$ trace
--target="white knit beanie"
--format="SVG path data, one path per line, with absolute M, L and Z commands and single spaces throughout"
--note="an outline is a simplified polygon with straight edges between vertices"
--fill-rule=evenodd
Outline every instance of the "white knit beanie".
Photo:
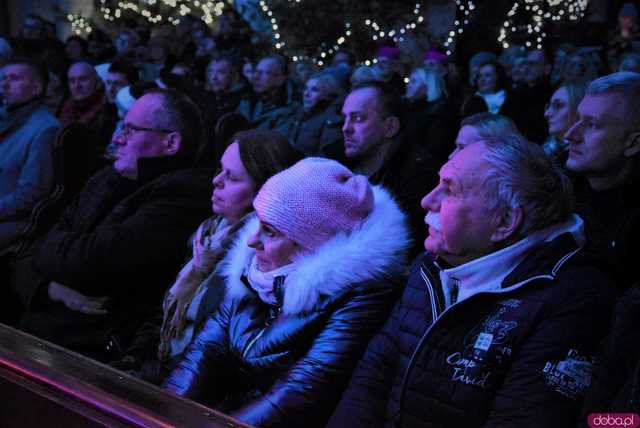
M 355 175 L 348 169 L 336 161 L 323 158 L 305 158 L 289 168 L 271 177 L 260 190 L 253 203 L 259 218 L 272 226 L 303 247 L 309 249 L 314 249 L 340 232 L 350 232 L 368 216 L 374 205 L 374 196 L 367 178 L 361 175 Z

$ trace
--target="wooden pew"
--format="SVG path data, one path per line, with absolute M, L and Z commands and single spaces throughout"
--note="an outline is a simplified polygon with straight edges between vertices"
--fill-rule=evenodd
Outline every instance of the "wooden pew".
M 159 388 L 83 356 L 4 325 L 0 324 L 0 428 L 59 427 L 63 428 L 106 427 L 139 427 L 160 428 L 175 427 L 196 428 L 205 427 L 245 428 L 249 426 L 216 411 L 167 392 Z

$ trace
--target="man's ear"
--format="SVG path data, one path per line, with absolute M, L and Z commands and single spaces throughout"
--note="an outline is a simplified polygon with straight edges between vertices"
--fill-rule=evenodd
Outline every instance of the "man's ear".
M 523 210 L 519 205 L 518 207 L 506 209 L 497 214 L 495 219 L 496 223 L 496 228 L 491 237 L 492 241 L 499 242 L 509 239 L 515 234 L 522 224 L 523 220 Z
M 635 156 L 640 152 L 640 131 L 636 132 L 632 132 L 627 138 L 623 152 L 624 156 L 629 158 Z
M 180 150 L 182 142 L 181 134 L 178 132 L 170 132 L 166 137 L 164 141 L 164 145 L 163 154 L 170 156 L 175 155 Z
M 389 139 L 393 138 L 400 132 L 400 119 L 396 116 L 390 116 L 384 119 L 384 127 L 385 125 L 384 134 L 384 138 Z
M 40 80 L 34 80 L 33 83 L 33 96 L 46 96 L 46 89 L 43 84 Z

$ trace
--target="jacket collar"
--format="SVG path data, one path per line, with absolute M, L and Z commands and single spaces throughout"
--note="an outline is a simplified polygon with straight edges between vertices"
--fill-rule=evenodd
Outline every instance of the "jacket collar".
M 584 242 L 584 224 L 578 215 L 572 215 L 567 221 L 531 233 L 513 244 L 485 256 L 452 268 L 444 269 L 439 272 L 444 292 L 446 296 L 458 295 L 456 299 L 449 298 L 449 303 L 453 300 L 462 300 L 474 294 L 481 292 L 498 290 L 504 286 L 504 279 L 531 253 L 536 251 L 543 244 L 564 233 L 572 233 L 577 241 Z
M 582 218 L 574 214 L 568 222 L 562 225 L 556 225 L 552 231 L 545 230 L 548 235 L 539 245 L 531 249 L 519 258 L 519 263 L 508 268 L 506 274 L 502 274 L 499 286 L 492 288 L 496 291 L 518 286 L 528 282 L 533 279 L 542 277 L 551 279 L 555 277 L 561 266 L 581 249 L 585 241 Z M 429 269 L 432 276 L 438 277 L 442 271 L 451 271 L 455 270 L 430 252 L 426 252 L 423 259 L 425 267 L 435 266 L 435 269 Z M 484 259 L 492 257 L 495 253 L 493 253 L 468 263 L 480 263 Z M 509 250 L 509 246 L 501 251 Z M 512 245 L 519 245 L 520 241 Z
M 27 121 L 30 116 L 43 105 L 43 97 L 39 97 L 35 99 L 11 108 L 7 108 L 6 114 L 0 122 L 0 135 L 23 124 L 23 123 Z
M 332 238 L 311 254 L 306 254 L 296 261 L 297 267 L 296 271 L 288 275 L 282 285 L 282 311 L 286 314 L 295 314 L 311 310 L 317 305 L 322 297 L 333 297 L 350 288 L 352 284 L 401 273 L 405 265 L 404 254 L 410 244 L 410 239 L 404 215 L 389 193 L 380 186 L 372 186 L 375 198 L 374 209 L 361 226 L 347 235 L 341 234 Z M 238 237 L 220 265 L 221 276 L 225 278 L 228 296 L 234 299 L 249 295 L 253 292 L 240 280 L 255 251 L 247 246 L 248 237 L 258 228 L 258 219 L 253 219 L 239 232 Z
M 141 186 L 151 181 L 164 174 L 175 170 L 189 167 L 188 161 L 182 157 L 174 155 L 175 156 L 167 156 L 147 158 L 142 158 L 138 159 L 138 178 L 134 180 L 121 176 L 112 166 L 113 175 L 112 179 L 116 182 L 126 182 L 135 187 Z

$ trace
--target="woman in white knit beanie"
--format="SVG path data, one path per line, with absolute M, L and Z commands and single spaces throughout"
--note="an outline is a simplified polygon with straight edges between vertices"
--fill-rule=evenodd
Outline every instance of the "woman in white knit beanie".
M 396 279 L 404 269 L 404 257 L 409 241 L 404 215 L 386 190 L 369 184 L 366 177 L 357 175 L 335 161 L 318 158 L 307 158 L 268 179 L 253 202 L 257 218 L 245 227 L 223 261 L 227 296 L 216 313 L 209 318 L 177 367 L 165 381 L 165 388 L 226 412 L 246 423 L 257 426 L 323 426 L 337 403 L 369 339 L 386 318 L 399 288 Z

